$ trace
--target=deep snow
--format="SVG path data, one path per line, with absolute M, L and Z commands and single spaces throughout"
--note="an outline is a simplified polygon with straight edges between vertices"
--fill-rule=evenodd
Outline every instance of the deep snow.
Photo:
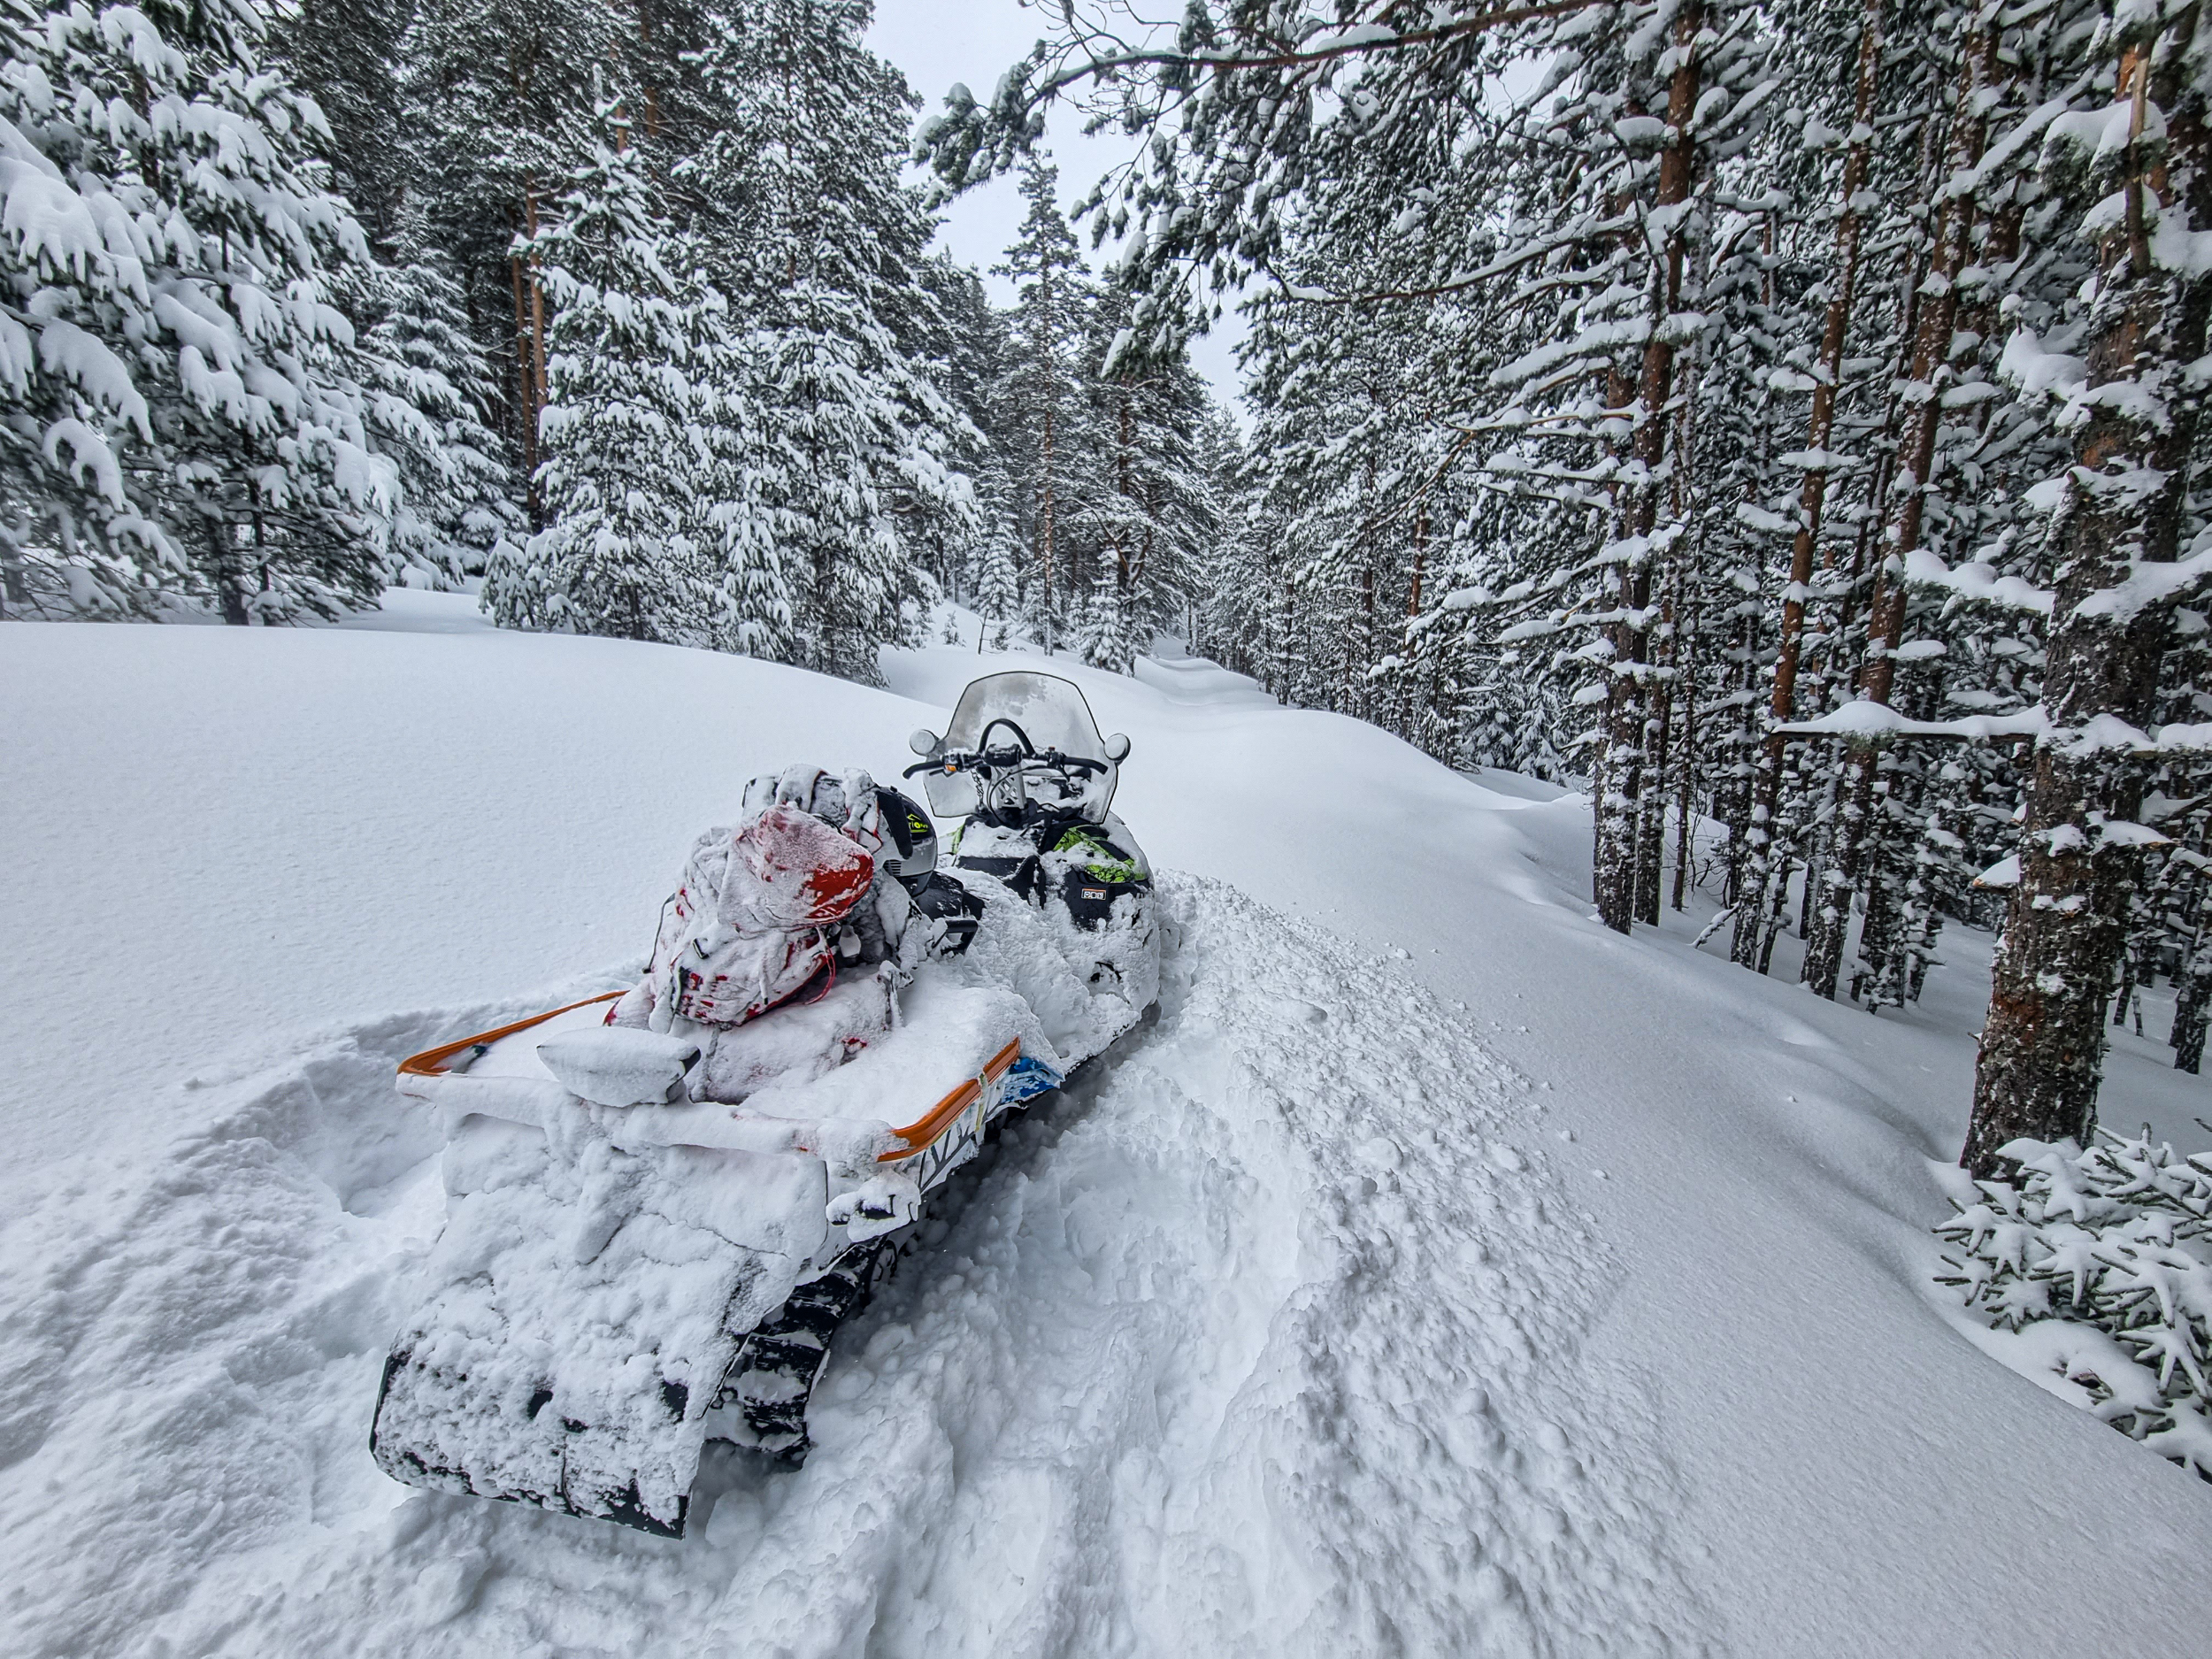
M 1261 1652 L 2184 1653 L 2199 1649 L 2212 1491 L 1995 1363 L 1963 1338 L 1926 1281 L 1963 1113 L 1987 941 L 1953 931 L 1924 1007 L 1872 1018 L 1690 950 L 1698 912 L 1623 941 L 1589 918 L 1585 805 L 1522 779 L 1465 780 L 1348 719 L 1288 711 L 1210 664 L 1147 660 L 1134 681 L 1066 669 L 1135 747 L 1116 804 L 1164 870 L 1178 922 L 1159 1025 L 962 1177 L 966 1199 L 841 1343 L 818 1400 L 816 1458 L 793 1478 L 719 1459 L 702 1488 L 713 1510 L 685 1543 L 392 1486 L 365 1448 L 377 1364 L 439 1219 L 434 1132 L 391 1093 L 392 1060 L 434 1039 L 612 984 L 643 950 L 669 871 L 751 772 L 803 758 L 896 772 L 906 736 L 995 659 L 946 648 L 887 660 L 896 697 L 756 664 L 659 648 L 493 633 L 456 597 L 400 593 L 370 627 L 306 632 L 16 625 L 0 631 L 0 934 L 10 1161 L 0 1310 L 0 1647 L 15 1653 Z M 2124 1038 L 2106 1116 L 2187 1131 L 2202 1088 Z

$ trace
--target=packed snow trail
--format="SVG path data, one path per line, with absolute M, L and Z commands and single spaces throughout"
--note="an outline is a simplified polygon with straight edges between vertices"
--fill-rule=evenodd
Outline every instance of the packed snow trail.
M 1662 1459 L 1578 1354 L 1608 1266 L 1532 1143 L 1543 1120 L 1533 1093 L 1463 1034 L 1462 1021 L 1394 970 L 1213 881 L 1165 880 L 1171 949 L 1161 1019 L 1094 1077 L 1015 1126 L 971 1175 L 869 1312 L 841 1333 L 812 1419 L 818 1450 L 802 1472 L 780 1476 L 729 1453 L 706 1476 L 695 1537 L 677 1545 L 505 1505 L 405 1490 L 374 1471 L 363 1444 L 380 1356 L 439 1216 L 433 1133 L 390 1089 L 389 1062 L 404 1046 L 492 1013 L 383 1023 L 244 1081 L 210 1129 L 176 1143 L 149 1185 L 104 1195 L 97 1228 L 71 1227 L 88 1195 L 64 1192 L 9 1229 L 8 1260 L 43 1260 L 5 1309 L 13 1466 L 5 1472 L 12 1653 L 685 1653 L 708 1648 L 806 1654 L 1672 1653 L 1694 1649 L 1691 1600 L 1653 1522 L 1673 1507 Z

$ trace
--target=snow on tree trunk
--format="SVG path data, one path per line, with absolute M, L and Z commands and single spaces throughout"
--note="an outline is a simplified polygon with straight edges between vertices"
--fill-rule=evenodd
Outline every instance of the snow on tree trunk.
M 2129 900 L 2149 833 L 2138 823 L 2143 772 L 2131 752 L 2154 707 L 2170 607 L 2159 602 L 2154 567 L 2175 560 L 2183 521 L 2199 397 L 2182 394 L 2184 367 L 2204 355 L 2206 273 L 2167 269 L 2151 250 L 2150 224 L 2164 211 L 2201 209 L 2212 192 L 2202 175 L 2212 157 L 2201 121 L 2154 121 L 2150 54 L 2133 44 L 2123 50 L 2117 96 L 2126 121 L 2118 222 L 2105 215 L 2089 349 L 2071 406 L 2081 411 L 2077 461 L 2062 483 L 2061 563 L 2043 691 L 2046 732 L 2036 741 L 2020 844 L 2021 879 L 2011 892 L 1978 1062 L 1973 1110 L 1961 1164 L 1985 1177 L 2005 1166 L 2001 1148 L 2016 1138 L 2091 1140 L 2101 1071 L 2105 1013 L 2124 941 Z M 2154 161 L 2146 135 L 2166 128 L 2170 157 Z M 2162 102 L 2175 102 L 2175 52 L 2167 57 Z M 2182 201 L 2167 179 L 2192 186 Z M 2027 370 L 2029 341 L 2014 358 Z

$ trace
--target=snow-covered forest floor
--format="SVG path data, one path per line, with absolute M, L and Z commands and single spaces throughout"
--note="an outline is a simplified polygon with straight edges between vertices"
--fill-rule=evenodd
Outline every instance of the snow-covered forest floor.
M 396 1486 L 370 1464 L 365 1430 L 385 1343 L 439 1217 L 434 1135 L 390 1091 L 390 1064 L 430 1041 L 615 979 L 639 956 L 691 834 L 727 817 L 747 775 L 800 757 L 893 774 L 985 656 L 949 648 L 887 657 L 889 695 L 736 657 L 488 629 L 465 597 L 397 592 L 360 626 L 316 631 L 20 626 L 0 653 L 0 931 L 9 1159 L 0 1180 L 0 1649 L 20 1655 L 868 1653 L 2183 1654 L 2199 1649 L 2212 1490 L 1993 1360 L 1965 1338 L 1929 1281 L 1967 1102 L 1991 941 L 1952 929 L 1922 1005 L 1872 1018 L 1690 949 L 1709 904 L 1625 940 L 1590 917 L 1587 804 L 1528 779 L 1457 776 L 1370 726 L 1274 703 L 1207 663 L 1146 658 L 1133 680 L 1064 667 L 1135 747 L 1116 804 L 1164 871 L 1175 933 L 1161 1019 L 1097 1076 L 1010 1133 L 838 1351 L 815 1415 L 818 1452 L 795 1476 L 718 1461 L 703 1479 L 710 1510 L 684 1542 Z M 2124 1033 L 2107 1070 L 2105 1118 L 2202 1145 L 2203 1086 Z

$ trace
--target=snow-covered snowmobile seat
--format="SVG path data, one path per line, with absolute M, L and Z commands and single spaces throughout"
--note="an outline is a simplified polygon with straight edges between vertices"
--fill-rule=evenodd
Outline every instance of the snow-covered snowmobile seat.
M 1059 896 L 1077 926 L 1094 933 L 1110 926 L 1118 899 L 1149 891 L 1151 873 L 1140 855 L 1113 840 L 1110 827 L 1079 819 L 1056 829 L 1048 827 L 1038 836 L 1044 850 L 1034 850 L 1025 833 L 1001 832 L 972 825 L 964 832 L 960 864 L 995 877 L 1021 896 L 1036 903 L 1050 894 Z

